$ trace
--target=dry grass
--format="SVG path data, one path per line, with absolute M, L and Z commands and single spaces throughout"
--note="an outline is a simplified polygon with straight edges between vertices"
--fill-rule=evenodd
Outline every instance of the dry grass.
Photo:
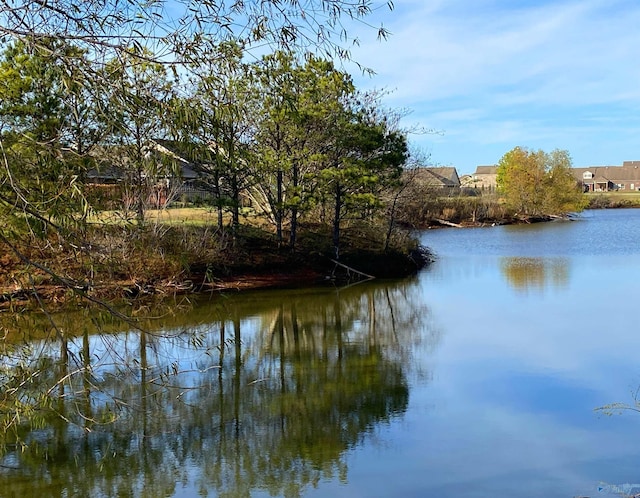
M 217 212 L 211 208 L 197 207 L 185 208 L 146 210 L 145 215 L 146 220 L 152 223 L 157 222 L 174 225 L 181 224 L 186 224 L 198 226 L 203 226 L 217 223 Z M 98 211 L 89 221 L 98 224 L 123 224 L 128 222 L 135 223 L 135 213 L 131 212 L 115 211 L 105 211 Z M 229 216 L 225 215 L 225 221 L 229 222 Z
M 152 222 L 157 222 L 174 225 L 183 224 L 203 226 L 217 224 L 217 213 L 213 208 L 197 207 L 191 207 L 189 208 L 179 208 L 156 210 L 148 210 L 146 213 L 147 219 Z M 230 217 L 226 213 L 223 217 L 224 222 L 229 223 Z
M 191 226 L 198 227 L 217 226 L 218 220 L 218 214 L 216 208 L 206 207 L 177 207 L 166 209 L 154 209 L 145 211 L 145 218 L 148 223 L 159 223 L 164 225 L 179 226 Z M 135 223 L 135 213 L 132 212 L 128 213 L 120 211 L 99 211 L 89 221 L 96 224 L 120 225 L 130 223 Z M 259 217 L 251 210 L 245 208 L 241 211 L 240 222 L 243 224 L 266 229 L 268 225 L 263 218 Z M 223 224 L 228 227 L 231 223 L 231 215 L 226 212 L 223 215 Z
M 398 221 L 406 225 L 422 228 L 438 224 L 440 219 L 449 222 L 463 224 L 478 224 L 499 222 L 504 220 L 508 215 L 498 197 L 492 195 L 488 196 L 431 197 L 414 199 L 400 206 L 398 210 Z
M 289 234 L 284 230 L 285 245 L 278 245 L 272 226 L 266 224 L 263 218 L 245 212 L 237 231 L 228 229 L 231 219 L 225 215 L 225 228 L 218 229 L 217 212 L 209 208 L 193 207 L 149 211 L 145 213 L 147 222 L 139 227 L 134 218 L 115 211 L 102 211 L 95 215 L 82 234 L 82 239 L 73 243 L 55 234 L 41 240 L 26 232 L 14 245 L 34 264 L 26 264 L 10 251 L 0 251 L 0 307 L 12 307 L 14 303 L 29 300 L 34 288 L 48 301 L 64 303 L 75 294 L 70 288 L 90 292 L 92 296 L 107 299 L 194 290 L 209 286 L 220 288 L 233 283 L 234 287 L 290 285 L 297 281 L 312 283 L 332 269 L 332 232 L 329 226 L 317 223 L 300 223 L 295 252 L 286 245 Z M 415 271 L 415 263 L 406 255 L 416 249 L 416 242 L 403 231 L 394 231 L 390 252 L 383 253 L 386 227 L 352 219 L 342 227 L 341 256 L 352 255 L 353 265 L 366 265 L 365 272 L 387 276 L 403 276 Z M 406 267 L 410 261 L 413 269 Z

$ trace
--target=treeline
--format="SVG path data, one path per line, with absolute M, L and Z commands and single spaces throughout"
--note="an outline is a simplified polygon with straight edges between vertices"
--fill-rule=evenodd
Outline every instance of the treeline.
M 486 224 L 501 224 L 543 221 L 567 217 L 588 207 L 595 207 L 583 193 L 571 170 L 571 157 L 566 150 L 555 150 L 549 153 L 539 150 L 532 150 L 522 147 L 515 147 L 500 159 L 497 169 L 497 186 L 494 192 L 474 189 L 464 189 L 448 192 L 415 182 L 407 182 L 397 218 L 397 222 L 418 228 L 445 225 L 455 225 L 472 226 Z
M 380 94 L 357 90 L 349 74 L 336 68 L 331 61 L 308 54 L 303 57 L 280 50 L 247 64 L 239 42 L 222 42 L 204 63 L 201 59 L 185 76 L 161 63 L 155 54 L 123 54 L 101 65 L 94 64 L 88 51 L 51 38 L 34 46 L 19 40 L 6 46 L 0 62 L 0 118 L 5 168 L 3 176 L 5 216 L 24 219 L 24 212 L 46 213 L 47 220 L 60 224 L 77 224 L 85 221 L 92 208 L 84 187 L 89 170 L 115 171 L 126 185 L 128 206 L 135 214 L 139 225 L 143 225 L 151 193 L 161 180 L 180 177 L 183 159 L 198 173 L 199 186 L 211 191 L 218 214 L 218 225 L 223 228 L 223 212 L 230 212 L 232 228 L 238 228 L 241 203 L 248 201 L 274 227 L 279 244 L 284 242 L 283 226 L 288 226 L 288 245 L 295 248 L 298 220 L 303 216 L 332 225 L 334 252 L 339 255 L 340 227 L 344 218 L 371 216 L 384 205 L 384 199 L 398 184 L 408 155 L 406 134 L 398 128 L 394 114 L 381 108 Z
M 292 266 L 280 254 L 312 255 L 301 264 L 318 257 L 346 260 L 345 247 L 405 254 L 417 246 L 395 223 L 399 194 L 403 189 L 403 171 L 409 157 L 406 132 L 398 126 L 400 113 L 382 107 L 382 92 L 362 92 L 336 61 L 349 60 L 348 46 L 352 42 L 341 19 L 360 19 L 372 12 L 370 2 L 290 2 L 285 10 L 279 1 L 252 3 L 199 2 L 184 9 L 158 1 L 82 3 L 60 0 L 43 2 L 25 0 L 0 13 L 0 255 L 2 296 L 50 283 L 84 293 L 102 281 L 126 282 L 129 287 L 161 279 L 181 284 L 181 280 L 213 281 L 240 268 L 245 273 L 253 267 Z M 149 220 L 149 210 L 178 197 L 181 175 L 188 170 L 197 174 L 196 188 L 207 192 L 217 218 L 206 226 L 162 226 Z M 100 192 L 109 192 L 116 219 L 103 216 Z M 240 221 L 249 210 L 253 218 L 251 230 Z M 99 178 L 117 184 L 117 188 L 96 187 Z M 301 224 L 309 235 L 301 241 Z

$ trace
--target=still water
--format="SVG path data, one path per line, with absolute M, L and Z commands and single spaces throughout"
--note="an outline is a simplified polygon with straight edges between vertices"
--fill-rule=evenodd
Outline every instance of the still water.
M 146 334 L 107 315 L 82 310 L 55 317 L 68 340 L 46 341 L 47 320 L 29 316 L 16 326 L 33 331 L 28 354 L 50 363 L 40 382 L 55 386 L 57 418 L 49 416 L 37 428 L 24 427 L 19 435 L 30 447 L 11 450 L 0 460 L 0 497 L 222 496 L 353 497 L 521 497 L 630 496 L 640 490 L 640 434 L 640 413 L 624 410 L 609 416 L 598 408 L 614 403 L 633 405 L 640 383 L 640 210 L 588 211 L 575 221 L 519 226 L 424 231 L 421 241 L 435 251 L 439 260 L 416 278 L 333 289 L 258 292 L 208 297 L 153 312 L 159 317 L 141 322 Z

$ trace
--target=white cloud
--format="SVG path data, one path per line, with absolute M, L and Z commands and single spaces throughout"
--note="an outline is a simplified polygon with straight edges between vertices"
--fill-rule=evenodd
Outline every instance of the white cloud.
M 354 58 L 377 71 L 377 76 L 370 80 L 357 78 L 359 86 L 385 87 L 396 90 L 388 99 L 389 105 L 414 108 L 409 120 L 420 119 L 425 126 L 446 130 L 445 138 L 434 138 L 438 144 L 450 143 L 444 152 L 452 157 L 434 158 L 443 162 L 472 162 L 473 150 L 462 150 L 454 140 L 464 135 L 468 143 L 528 145 L 529 140 L 547 141 L 564 135 L 571 139 L 559 147 L 571 150 L 582 134 L 589 133 L 593 148 L 598 136 L 601 148 L 592 155 L 605 154 L 620 147 L 619 136 L 615 148 L 608 127 L 598 128 L 596 123 L 612 119 L 613 126 L 622 130 L 639 127 L 636 111 L 640 103 L 640 68 L 636 54 L 640 41 L 640 5 L 634 2 L 564 1 L 515 7 L 506 1 L 454 2 L 397 0 L 395 12 L 385 14 L 385 25 L 394 35 L 386 42 L 364 43 L 353 51 Z M 626 158 L 640 155 L 634 151 L 635 142 L 629 141 L 624 154 Z M 588 162 L 589 150 L 580 148 L 576 163 Z M 606 163 L 615 164 L 618 158 L 612 157 Z

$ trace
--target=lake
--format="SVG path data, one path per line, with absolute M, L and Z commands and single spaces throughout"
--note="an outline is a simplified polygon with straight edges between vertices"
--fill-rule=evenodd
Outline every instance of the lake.
M 422 232 L 421 239 L 439 258 L 416 277 L 400 281 L 371 282 L 340 289 L 300 289 L 203 296 L 135 313 L 155 317 L 127 325 L 107 313 L 83 310 L 53 316 L 65 340 L 60 340 L 44 315 L 15 316 L 9 337 L 17 347 L 3 364 L 38 363 L 41 374 L 30 382 L 26 400 L 50 388 L 57 417 L 43 416 L 36 427 L 26 426 L 7 438 L 9 450 L 0 458 L 0 497 L 222 496 L 351 497 L 584 497 L 629 496 L 640 491 L 640 413 L 627 409 L 599 410 L 614 403 L 633 406 L 640 389 L 640 309 L 640 210 L 585 211 L 576 221 L 466 229 L 441 229 Z M 21 337 L 28 332 L 30 338 L 27 349 Z

